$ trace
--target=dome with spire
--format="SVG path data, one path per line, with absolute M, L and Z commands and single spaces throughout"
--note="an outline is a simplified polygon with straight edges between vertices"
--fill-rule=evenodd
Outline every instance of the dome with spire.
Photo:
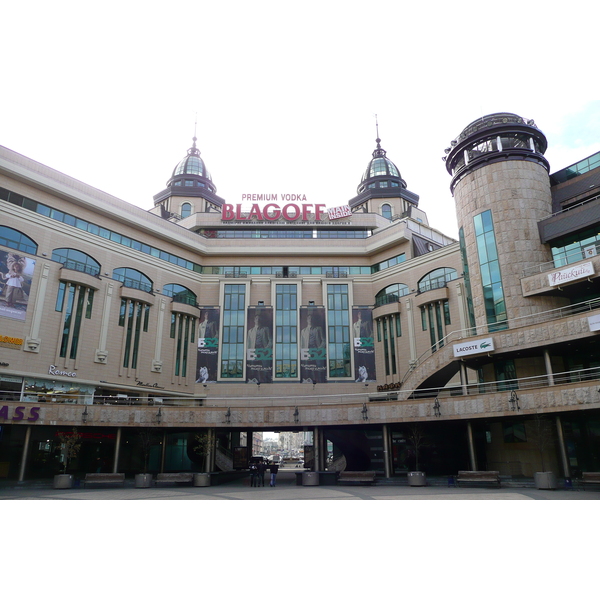
M 172 187 L 205 188 L 214 194 L 216 191 L 216 186 L 212 183 L 212 179 L 200 155 L 200 152 L 196 145 L 197 138 L 194 136 L 192 147 L 188 149 L 187 154 L 177 165 L 173 171 L 171 178 L 167 183 L 167 187 Z
M 402 179 L 399 171 L 395 164 L 386 156 L 386 151 L 381 147 L 379 136 L 376 140 L 377 146 L 372 155 L 372 159 L 369 163 L 365 172 L 357 189 L 358 195 L 368 189 L 389 188 L 399 187 L 403 189 L 407 188 L 406 182 Z

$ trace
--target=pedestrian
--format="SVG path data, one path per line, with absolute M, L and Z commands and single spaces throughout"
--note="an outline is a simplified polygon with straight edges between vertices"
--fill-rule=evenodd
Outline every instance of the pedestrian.
M 264 462 L 261 460 L 258 464 L 258 468 L 257 466 L 258 471 L 257 475 L 258 481 L 258 486 L 263 486 L 264 488 L 264 479 L 266 468 L 267 468 Z
M 256 463 L 252 462 L 249 466 L 251 487 L 259 486 L 258 485 L 258 468 Z
M 278 471 L 279 465 L 275 462 L 269 467 L 271 476 L 270 481 L 270 486 L 275 488 L 276 484 L 276 478 Z

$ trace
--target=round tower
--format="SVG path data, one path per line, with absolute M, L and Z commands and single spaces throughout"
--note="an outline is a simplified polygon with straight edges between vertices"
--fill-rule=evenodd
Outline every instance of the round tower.
M 496 113 L 482 117 L 467 126 L 446 151 L 446 168 L 452 176 L 451 189 L 455 200 L 467 290 L 471 297 L 474 322 L 478 327 L 487 326 L 490 332 L 508 327 L 506 321 L 559 306 L 557 300 L 547 297 L 523 297 L 521 282 L 524 270 L 552 260 L 550 249 L 540 242 L 537 222 L 551 215 L 552 206 L 548 162 L 544 156 L 548 141 L 532 120 L 526 120 L 512 113 Z

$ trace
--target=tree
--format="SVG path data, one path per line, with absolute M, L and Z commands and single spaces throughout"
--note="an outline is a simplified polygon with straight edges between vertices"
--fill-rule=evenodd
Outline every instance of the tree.
M 546 472 L 546 462 L 545 457 L 547 449 L 554 447 L 555 443 L 555 432 L 551 421 L 547 418 L 537 414 L 532 421 L 531 430 L 532 434 L 531 441 L 538 449 L 540 456 L 542 468 L 542 472 Z
M 68 433 L 59 431 L 58 436 L 61 442 L 62 456 L 62 463 L 63 467 L 62 472 L 66 474 L 69 462 L 77 456 L 81 447 L 81 441 L 82 436 L 77 432 L 77 428 L 73 428 L 72 432 Z
M 208 430 L 206 433 L 196 434 L 194 437 L 197 443 L 193 448 L 194 452 L 205 456 L 205 468 L 207 472 L 210 471 L 210 458 L 211 450 L 213 446 L 213 434 L 212 430 Z
M 143 469 L 143 474 L 147 474 L 149 457 L 152 446 L 156 443 L 157 439 L 157 430 L 150 427 L 149 427 L 138 430 L 138 439 L 142 453 L 143 457 L 144 464 Z
M 417 423 L 413 423 L 408 427 L 406 437 L 408 443 L 414 449 L 415 457 L 415 471 L 419 471 L 419 461 L 420 449 L 429 445 L 426 435 L 421 425 Z

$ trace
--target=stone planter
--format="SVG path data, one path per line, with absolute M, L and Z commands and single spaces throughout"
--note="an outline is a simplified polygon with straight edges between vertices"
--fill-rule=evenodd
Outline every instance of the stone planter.
M 69 474 L 60 474 L 54 476 L 53 489 L 69 489 L 73 487 L 73 481 L 74 483 L 73 475 Z
M 193 479 L 193 483 L 194 487 L 206 487 L 211 485 L 211 478 L 210 473 L 195 473 Z
M 535 472 L 534 475 L 534 479 L 535 485 L 537 489 L 557 489 L 557 478 L 553 472 Z
M 147 488 L 151 487 L 152 481 L 152 474 L 145 473 L 143 474 L 135 474 L 135 488 Z
M 409 486 L 426 486 L 426 476 L 425 472 L 419 471 L 409 472 L 408 471 L 407 476 Z
M 319 472 L 305 471 L 302 474 L 302 486 L 319 486 Z

